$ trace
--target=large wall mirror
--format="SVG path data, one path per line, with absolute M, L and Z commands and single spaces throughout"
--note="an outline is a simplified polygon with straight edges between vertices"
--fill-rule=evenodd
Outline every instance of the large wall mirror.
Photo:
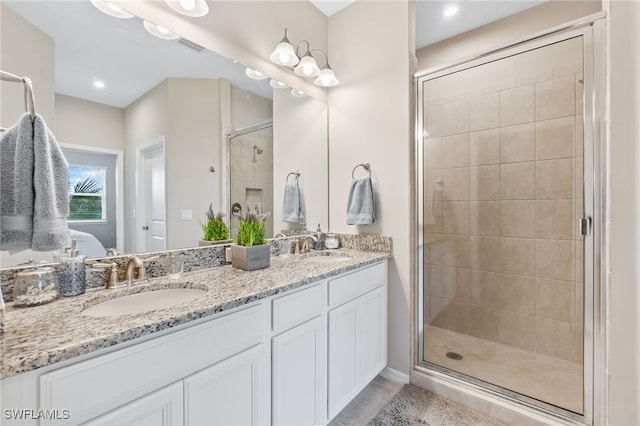
M 230 217 L 232 209 L 246 209 L 247 200 L 252 207 L 271 212 L 267 225 L 269 238 L 280 232 L 328 226 L 328 177 L 327 104 L 289 88 L 273 88 L 269 79 L 258 80 L 249 77 L 245 66 L 201 47 L 199 40 L 161 39 L 146 31 L 140 18 L 120 19 L 104 14 L 87 1 L 2 1 L 3 25 L 10 18 L 12 29 L 22 34 L 38 31 L 49 36 L 54 47 L 55 101 L 55 134 L 70 164 L 71 229 L 84 243 L 88 257 L 103 257 L 105 249 L 116 248 L 120 254 L 199 246 L 207 210 L 224 213 L 235 231 L 235 220 Z M 285 183 L 297 177 L 304 194 L 306 218 L 299 223 L 283 222 L 282 208 Z M 24 252 L 14 256 L 2 251 L 2 268 L 30 260 L 52 260 L 51 253 Z M 15 56 L 35 57 L 42 54 L 31 47 L 2 60 L 3 70 L 20 74 L 24 71 L 9 69 Z M 9 128 L 13 123 L 4 113 L 2 126 Z M 37 92 L 38 82 L 34 82 L 37 100 L 46 93 Z

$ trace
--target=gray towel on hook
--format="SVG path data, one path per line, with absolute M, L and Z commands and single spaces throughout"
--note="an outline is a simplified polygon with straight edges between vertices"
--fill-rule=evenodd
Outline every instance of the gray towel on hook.
M 373 192 L 371 178 L 368 176 L 353 180 L 350 187 L 347 206 L 347 225 L 370 225 L 374 223 L 375 219 L 375 205 Z
M 34 161 L 33 122 L 29 113 L 23 115 L 14 126 L 2 133 L 0 140 L 0 250 L 6 250 L 14 253 L 31 248 L 33 232 L 34 194 L 33 183 Z
M 284 190 L 283 205 L 283 216 L 282 220 L 285 222 L 294 223 L 305 223 L 305 208 L 302 190 L 299 184 L 299 180 L 296 178 L 294 182 L 287 182 Z
M 68 177 L 68 164 L 53 134 L 48 128 L 42 116 L 36 114 L 34 125 L 34 135 L 33 139 L 34 151 L 34 168 L 33 181 L 35 194 L 33 211 L 34 215 L 33 238 L 31 248 L 36 251 L 49 251 L 59 249 L 68 245 L 70 236 L 66 218 L 69 214 Z

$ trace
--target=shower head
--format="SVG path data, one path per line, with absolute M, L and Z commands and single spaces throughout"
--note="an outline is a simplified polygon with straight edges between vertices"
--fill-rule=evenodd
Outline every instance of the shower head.
M 261 149 L 256 145 L 253 146 L 254 152 L 255 152 L 259 155 L 263 153 L 263 150 Z

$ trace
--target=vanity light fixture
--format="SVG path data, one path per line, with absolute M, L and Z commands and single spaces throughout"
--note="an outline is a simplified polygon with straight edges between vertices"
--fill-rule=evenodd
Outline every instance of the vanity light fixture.
M 339 81 L 336 77 L 334 72 L 330 66 L 328 62 L 328 57 L 323 51 L 319 50 L 313 50 L 312 53 L 317 52 L 322 54 L 325 58 L 325 66 L 320 72 L 314 82 L 317 85 L 323 87 L 333 87 L 338 85 Z
M 167 40 L 171 40 L 179 38 L 179 36 L 170 31 L 164 27 L 157 25 L 143 19 L 143 25 L 146 30 L 151 34 L 159 38 Z
M 278 89 L 287 88 L 288 86 L 284 83 L 274 79 L 271 79 L 270 82 L 270 87 Z
M 314 84 L 324 87 L 332 87 L 338 85 L 339 81 L 336 77 L 328 62 L 328 58 L 326 53 L 317 49 L 311 50 L 308 40 L 301 40 L 295 49 L 289 40 L 288 35 L 288 29 L 285 27 L 285 33 L 283 38 L 276 47 L 269 57 L 271 61 L 279 65 L 287 67 L 292 67 L 295 74 L 305 77 L 315 77 Z M 325 59 L 325 66 L 321 69 L 313 56 L 314 53 L 321 53 Z M 305 53 L 300 55 L 299 50 L 303 43 L 307 44 Z
M 245 75 L 250 78 L 256 80 L 263 80 L 268 78 L 269 77 L 259 71 L 255 70 L 251 68 L 247 67 L 245 70 Z
M 134 15 L 127 12 L 118 6 L 109 2 L 105 0 L 89 0 L 93 5 L 102 12 L 113 17 L 124 19 L 128 19 L 134 17 Z
M 291 90 L 291 95 L 295 97 L 304 97 L 306 96 L 305 92 L 299 90 L 294 88 L 294 89 Z
M 103 81 L 95 79 L 92 84 L 96 89 L 103 89 L 105 88 L 105 84 Z
M 288 29 L 285 28 L 285 33 L 282 39 L 271 54 L 270 56 L 270 60 L 275 63 L 279 65 L 286 66 L 295 66 L 299 61 L 295 51 L 288 38 Z
M 301 76 L 306 77 L 317 77 L 320 73 L 320 69 L 317 64 L 311 53 L 309 44 L 307 40 L 302 40 L 298 46 L 303 43 L 303 42 L 307 44 L 307 51 L 302 57 L 297 65 L 294 69 L 294 73 Z
M 200 17 L 204 16 L 209 12 L 209 8 L 205 0 L 165 0 L 165 3 L 173 10 L 183 15 L 191 17 Z

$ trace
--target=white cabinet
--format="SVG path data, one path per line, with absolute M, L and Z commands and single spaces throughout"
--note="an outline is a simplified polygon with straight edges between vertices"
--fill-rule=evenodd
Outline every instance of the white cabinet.
M 203 370 L 189 377 L 184 380 L 185 412 L 185 426 L 201 426 L 262 425 L 269 423 L 266 414 L 267 393 L 266 384 L 266 360 L 265 345 L 261 344 Z
M 383 370 L 387 363 L 387 293 L 386 262 L 329 282 L 329 299 L 335 301 L 336 307 L 331 309 L 328 314 L 328 370 L 328 420 L 332 419 L 378 374 Z
M 178 382 L 159 390 L 99 417 L 90 421 L 85 424 L 87 426 L 111 426 L 115 425 L 124 426 L 178 426 L 183 425 L 183 391 L 182 382 Z
M 77 425 L 278 425 L 319 425 L 327 423 L 341 410 L 385 367 L 387 359 L 387 262 L 384 261 L 246 305 L 231 312 L 200 320 L 92 354 L 77 362 L 54 365 L 2 380 L 0 384 L 3 393 L 2 410 L 20 408 L 45 411 L 66 410 L 71 415 L 65 418 L 25 419 L 3 419 L 9 424 L 52 426 Z
M 264 323 L 268 313 L 264 303 L 258 303 L 211 320 L 200 322 L 171 333 L 117 350 L 65 367 L 46 372 L 39 376 L 39 408 L 43 410 L 67 409 L 71 415 L 65 419 L 42 419 L 41 425 L 75 425 L 123 410 L 133 401 L 142 401 L 163 387 L 178 383 L 182 388 L 183 379 L 188 378 L 187 400 L 188 404 L 184 413 L 190 424 L 211 424 L 212 417 L 203 422 L 202 412 L 209 413 L 214 399 L 223 396 L 234 399 L 230 405 L 228 399 L 224 400 L 224 408 L 229 409 L 222 416 L 231 412 L 235 403 L 245 404 L 247 393 L 241 392 L 250 388 L 251 408 L 249 412 L 253 421 L 240 424 L 263 424 L 268 422 L 268 382 L 266 378 L 267 370 L 266 328 Z M 200 386 L 211 394 L 203 394 L 199 397 L 188 390 Z M 227 389 L 227 384 L 237 381 L 238 387 Z M 234 415 L 243 416 L 247 413 L 233 410 Z M 220 424 L 231 424 L 226 416 Z M 148 415 L 153 416 L 159 412 L 151 410 Z M 181 396 L 181 414 L 183 409 Z
M 280 426 L 289 425 L 311 425 L 324 424 L 326 409 L 326 320 L 324 316 L 320 316 L 281 334 L 272 339 L 272 424 Z

